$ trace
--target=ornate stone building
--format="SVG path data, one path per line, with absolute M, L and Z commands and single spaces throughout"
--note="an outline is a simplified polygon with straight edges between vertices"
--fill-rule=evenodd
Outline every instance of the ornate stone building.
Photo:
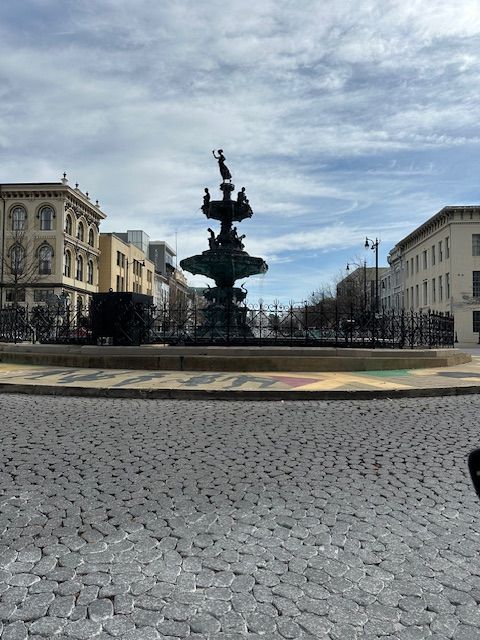
M 88 193 L 84 193 L 77 187 L 71 188 L 65 176 L 59 183 L 20 183 L 0 185 L 0 220 L 1 226 L 0 249 L 0 308 L 17 303 L 35 305 L 63 300 L 76 307 L 88 305 L 91 294 L 98 291 L 99 241 L 99 225 L 106 216 L 100 209 L 99 205 L 91 202 Z

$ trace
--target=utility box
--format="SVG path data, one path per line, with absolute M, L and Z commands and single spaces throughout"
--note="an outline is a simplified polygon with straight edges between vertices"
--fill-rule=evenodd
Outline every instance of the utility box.
M 93 343 L 101 345 L 126 346 L 139 345 L 149 341 L 149 333 L 151 322 L 153 303 L 153 297 L 145 294 L 122 292 L 109 292 L 92 294 L 91 312 L 92 334 Z

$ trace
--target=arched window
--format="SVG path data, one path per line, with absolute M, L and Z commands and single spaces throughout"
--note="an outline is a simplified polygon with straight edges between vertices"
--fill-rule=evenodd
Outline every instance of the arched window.
M 53 222 L 54 212 L 52 206 L 45 206 L 41 208 L 39 213 L 40 221 L 40 230 L 52 230 L 53 226 Z
M 72 235 L 72 230 L 73 226 L 72 223 L 72 219 L 70 215 L 68 213 L 66 217 L 65 227 L 65 231 L 68 235 Z
M 94 232 L 92 228 L 89 229 L 88 238 L 88 244 L 93 247 L 94 245 Z
M 24 248 L 21 245 L 17 244 L 11 250 L 11 270 L 12 274 L 16 275 L 20 275 L 24 272 L 25 252 Z
M 84 280 L 83 279 L 83 258 L 80 254 L 77 258 L 76 263 L 76 279 L 80 281 Z
M 88 284 L 93 284 L 94 276 L 94 270 L 93 261 L 89 260 L 87 264 L 87 280 Z
M 12 211 L 12 230 L 17 231 L 24 230 L 26 225 L 25 226 L 26 220 L 26 212 L 23 206 L 16 206 Z
M 64 256 L 65 259 L 64 274 L 67 277 L 71 277 L 71 267 L 72 263 L 71 252 L 68 250 L 66 250 Z
M 47 245 L 43 245 L 39 250 L 39 273 L 42 275 L 48 275 L 52 273 L 52 269 L 53 249 Z
M 79 222 L 77 230 L 77 238 L 82 241 L 84 241 L 84 226 L 82 222 Z

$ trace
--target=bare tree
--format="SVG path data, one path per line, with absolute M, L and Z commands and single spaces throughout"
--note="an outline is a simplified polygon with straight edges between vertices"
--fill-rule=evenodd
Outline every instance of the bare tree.
M 22 228 L 16 228 L 10 233 L 6 239 L 6 244 L 5 253 L 2 259 L 3 263 L 4 280 L 3 285 L 5 289 L 9 292 L 9 299 L 6 301 L 16 307 L 21 302 L 25 301 L 25 294 L 28 287 L 40 280 L 39 261 L 35 251 L 33 240 L 26 235 L 26 230 Z

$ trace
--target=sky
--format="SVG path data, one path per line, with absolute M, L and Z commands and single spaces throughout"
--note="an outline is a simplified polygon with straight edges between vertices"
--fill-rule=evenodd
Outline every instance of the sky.
M 383 266 L 393 245 L 445 205 L 479 204 L 480 111 L 480 1 L 471 0 L 235 0 L 0 0 L 0 182 L 58 182 L 65 170 L 72 186 L 77 182 L 108 216 L 100 229 L 106 232 L 142 229 L 154 240 L 165 240 L 178 251 L 178 260 L 208 249 L 208 223 L 200 210 L 204 186 L 220 199 L 220 175 L 211 149 L 223 148 L 237 190 L 244 186 L 255 215 L 237 226 L 248 252 L 267 260 L 268 273 L 244 281 L 251 301 L 300 302 L 344 274 L 347 262 L 374 265 L 374 251 L 364 249 L 365 236 L 379 240 L 379 262 Z M 191 285 L 214 284 L 204 277 L 186 274 Z

